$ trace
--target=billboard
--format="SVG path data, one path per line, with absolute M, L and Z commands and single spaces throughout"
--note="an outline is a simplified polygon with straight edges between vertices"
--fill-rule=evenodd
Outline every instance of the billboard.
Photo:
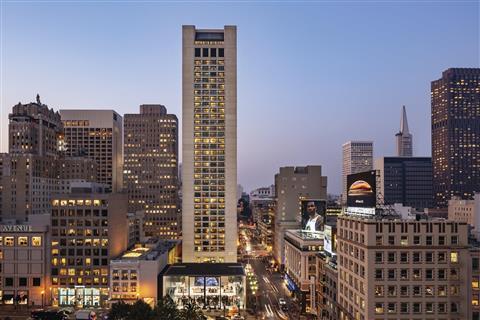
M 347 177 L 347 207 L 356 207 L 371 208 L 376 206 L 376 171 L 368 171 L 349 175 Z
M 323 231 L 325 221 L 326 209 L 326 200 L 319 200 L 307 199 L 301 201 L 301 220 L 302 230 L 314 233 L 316 232 Z
M 332 226 L 326 225 L 324 227 L 324 250 L 328 252 L 332 255 L 334 254 L 335 248 L 333 230 Z

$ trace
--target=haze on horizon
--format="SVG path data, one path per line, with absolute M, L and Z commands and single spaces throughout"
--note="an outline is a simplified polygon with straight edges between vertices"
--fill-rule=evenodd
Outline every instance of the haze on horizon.
M 14 104 L 33 102 L 38 92 L 43 102 L 56 110 L 70 108 L 109 108 L 121 113 L 137 113 L 139 104 L 152 103 L 163 104 L 181 120 L 181 26 L 186 24 L 204 28 L 218 28 L 232 24 L 238 26 L 238 180 L 247 190 L 271 184 L 280 166 L 320 164 L 328 178 L 328 192 L 338 194 L 341 186 L 341 145 L 347 140 L 373 140 L 375 157 L 395 154 L 395 134 L 399 129 L 401 106 L 406 104 L 410 131 L 413 135 L 414 155 L 430 155 L 430 81 L 439 78 L 444 70 L 451 67 L 479 67 L 480 45 L 478 1 L 415 2 L 407 1 L 384 2 L 354 1 L 335 3 L 329 1 L 307 2 L 209 2 L 101 1 L 97 2 L 63 1 L 28 2 L 2 1 L 0 15 L 1 77 L 0 152 L 8 149 L 8 114 Z

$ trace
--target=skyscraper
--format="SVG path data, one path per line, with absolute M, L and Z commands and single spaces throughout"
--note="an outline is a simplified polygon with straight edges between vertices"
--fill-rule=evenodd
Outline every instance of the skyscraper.
M 167 109 L 162 105 L 140 105 L 140 114 L 124 114 L 124 186 L 128 193 L 129 203 L 128 207 L 130 212 L 145 210 L 145 225 L 144 230 L 146 236 L 156 236 L 168 239 L 178 239 L 180 228 L 178 216 L 178 120 L 175 114 L 167 114 Z
M 9 116 L 9 154 L 0 154 L 0 217 L 24 220 L 28 215 L 46 213 L 50 211 L 51 194 L 58 191 L 58 177 L 56 169 L 59 154 L 58 150 L 61 143 L 62 127 L 59 113 L 40 102 L 40 98 L 37 94 L 36 102 L 25 104 L 20 103 L 12 107 L 12 112 Z
M 452 68 L 443 72 L 441 78 L 431 83 L 432 150 L 433 182 L 435 202 L 438 207 L 446 207 L 449 201 L 454 195 L 464 199 L 472 199 L 475 190 L 480 192 L 480 68 Z
M 413 156 L 413 148 L 412 135 L 410 134 L 407 120 L 406 109 L 403 105 L 400 126 L 400 131 L 396 135 L 396 144 L 397 156 L 404 157 L 409 157 Z
M 237 77 L 236 26 L 226 26 L 222 29 L 197 29 L 193 26 L 183 26 L 182 97 L 183 120 L 182 133 L 183 137 L 182 184 L 182 213 L 183 262 L 236 262 L 237 258 L 236 191 L 237 187 L 237 136 Z
M 373 141 L 348 141 L 342 145 L 343 157 L 342 182 L 342 200 L 346 202 L 347 175 L 372 170 L 373 164 Z
M 109 186 L 113 192 L 121 191 L 123 184 L 123 163 L 122 140 L 123 136 L 122 117 L 113 110 L 60 110 L 61 117 L 64 127 L 65 153 L 66 157 L 86 157 L 94 160 L 97 164 L 97 182 Z

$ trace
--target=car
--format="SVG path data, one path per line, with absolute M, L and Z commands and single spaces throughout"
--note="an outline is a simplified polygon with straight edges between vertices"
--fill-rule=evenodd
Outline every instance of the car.
M 286 300 L 283 298 L 279 298 L 279 306 L 282 311 L 288 311 L 288 308 Z

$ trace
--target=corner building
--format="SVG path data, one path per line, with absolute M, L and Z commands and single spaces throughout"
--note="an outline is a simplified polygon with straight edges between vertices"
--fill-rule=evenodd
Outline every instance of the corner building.
M 182 86 L 183 120 L 182 203 L 182 229 L 183 245 L 182 256 L 184 263 L 196 263 L 209 262 L 224 263 L 237 261 L 237 226 L 236 222 L 237 156 L 236 130 L 237 126 L 237 79 L 236 26 L 226 26 L 222 29 L 197 29 L 193 26 L 183 26 L 183 69 Z
M 471 314 L 471 258 L 468 240 L 468 224 L 442 220 L 415 221 L 411 220 L 379 220 L 349 216 L 338 217 L 338 301 L 340 309 L 340 319 L 423 319 L 452 320 L 469 319 Z

